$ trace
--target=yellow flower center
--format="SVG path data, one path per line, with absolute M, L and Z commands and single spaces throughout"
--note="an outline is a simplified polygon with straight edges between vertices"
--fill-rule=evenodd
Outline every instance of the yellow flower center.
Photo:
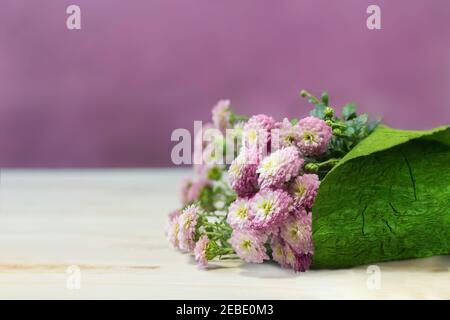
M 275 251 L 276 255 L 278 256 L 282 256 L 284 255 L 283 248 L 280 246 L 278 246 Z
M 252 129 L 247 132 L 247 135 L 249 142 L 253 143 L 254 142 L 257 140 L 257 131 L 254 129 Z
M 285 138 L 285 142 L 288 144 L 292 144 L 295 140 L 295 136 L 293 135 L 287 135 Z
M 242 240 L 241 246 L 243 249 L 248 250 L 252 247 L 252 244 L 250 240 L 244 240 L 243 242 Z
M 315 142 L 315 137 L 314 133 L 310 132 L 304 132 L 304 137 L 303 137 L 305 141 L 310 143 Z
M 286 254 L 286 259 L 288 263 L 288 264 L 292 264 L 295 260 L 295 257 L 292 251 L 290 249 Z
M 239 175 L 240 170 L 239 165 L 238 165 L 234 163 L 230 166 L 230 173 L 232 173 L 232 174 L 237 176 L 238 175 Z
M 296 226 L 295 226 L 291 228 L 289 232 L 290 236 L 292 239 L 296 239 L 298 237 L 299 231 L 298 227 Z
M 292 240 L 296 241 L 302 237 L 302 235 L 306 233 L 307 231 L 305 227 L 296 225 L 293 225 L 289 230 L 289 232 L 288 233 Z
M 191 225 L 193 221 L 193 219 L 189 218 L 185 220 L 183 225 L 184 229 L 186 229 L 187 230 Z
M 266 160 L 263 164 L 263 167 L 265 171 L 268 171 L 272 169 L 275 165 L 273 160 L 271 159 Z
M 295 194 L 299 197 L 303 196 L 306 190 L 305 186 L 302 184 L 297 184 L 296 186 L 296 190 Z
M 274 206 L 272 202 L 269 200 L 265 200 L 258 206 L 262 209 L 265 216 L 266 217 L 271 214 Z
M 240 218 L 240 219 L 244 219 L 247 218 L 248 214 L 248 211 L 246 207 L 242 206 L 238 208 L 236 212 L 236 216 Z

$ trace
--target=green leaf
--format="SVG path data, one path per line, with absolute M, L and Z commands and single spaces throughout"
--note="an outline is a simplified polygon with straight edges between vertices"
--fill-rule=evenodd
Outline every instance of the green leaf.
M 292 125 L 295 125 L 300 121 L 296 118 L 292 118 L 290 121 Z
M 346 104 L 342 109 L 342 115 L 345 120 L 349 120 L 355 117 L 356 115 L 356 108 L 355 104 L 351 103 L 350 104 Z
M 325 117 L 325 110 L 326 106 L 322 104 L 317 104 L 312 111 L 311 109 L 310 115 L 314 117 L 321 118 L 319 119 L 324 119 Z
M 348 136 L 353 136 L 351 135 L 355 134 L 355 128 L 351 126 L 347 126 L 349 127 L 346 127 L 344 134 Z
M 362 114 L 353 119 L 354 122 L 357 128 L 361 128 L 367 124 L 368 118 L 368 114 L 364 113 L 365 114 Z
M 450 126 L 442 127 L 428 131 L 409 131 L 397 130 L 382 126 L 378 126 L 373 133 L 361 142 L 340 161 L 322 180 L 313 210 L 313 236 L 315 248 L 313 268 L 339 268 L 385 261 L 450 254 Z

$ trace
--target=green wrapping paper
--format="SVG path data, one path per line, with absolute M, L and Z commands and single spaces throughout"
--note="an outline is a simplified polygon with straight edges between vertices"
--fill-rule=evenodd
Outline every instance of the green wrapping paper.
M 321 183 L 313 210 L 313 236 L 315 251 L 312 268 L 340 268 L 385 261 L 425 257 L 436 255 L 450 254 L 450 126 L 442 127 L 428 131 L 405 131 L 379 126 L 373 133 L 354 148 L 328 173 Z

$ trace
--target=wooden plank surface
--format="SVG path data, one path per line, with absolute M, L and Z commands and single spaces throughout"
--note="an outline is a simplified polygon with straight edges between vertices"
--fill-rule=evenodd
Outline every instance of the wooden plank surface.
M 164 234 L 167 213 L 178 206 L 177 182 L 187 171 L 170 169 L 154 170 L 1 170 L 0 177 L 0 299 L 25 298 L 90 299 L 94 298 L 141 299 L 232 299 L 375 298 L 435 298 L 450 299 L 450 256 L 377 264 L 381 271 L 379 288 L 369 285 L 375 276 L 367 271 L 367 266 L 334 271 L 312 271 L 300 274 L 281 269 L 276 264 L 249 265 L 234 261 L 215 263 L 208 271 L 198 270 L 192 257 L 178 253 L 169 247 Z M 80 287 L 75 286 L 78 278 Z

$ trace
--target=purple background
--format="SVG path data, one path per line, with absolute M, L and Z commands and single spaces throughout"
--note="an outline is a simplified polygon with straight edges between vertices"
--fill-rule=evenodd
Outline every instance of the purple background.
M 78 0 L 66 1 L 44 0 L 0 0 L 0 167 L 73 167 L 162 166 L 170 165 L 171 131 L 179 127 L 192 128 L 194 119 L 208 120 L 211 108 L 219 98 L 229 98 L 240 113 L 269 113 L 278 118 L 282 116 L 297 117 L 306 115 L 308 104 L 297 96 L 301 87 L 316 93 L 327 88 L 335 106 L 351 101 L 357 102 L 361 110 L 383 118 L 387 124 L 398 127 L 423 129 L 450 122 L 450 0 L 419 1 L 401 0 L 380 1 L 348 0 L 334 1 L 266 0 L 145 0 L 140 1 L 106 0 Z M 82 31 L 70 31 L 65 28 L 66 6 L 77 3 L 82 9 Z M 367 4 L 379 4 L 382 10 L 382 30 L 371 31 L 366 28 Z

